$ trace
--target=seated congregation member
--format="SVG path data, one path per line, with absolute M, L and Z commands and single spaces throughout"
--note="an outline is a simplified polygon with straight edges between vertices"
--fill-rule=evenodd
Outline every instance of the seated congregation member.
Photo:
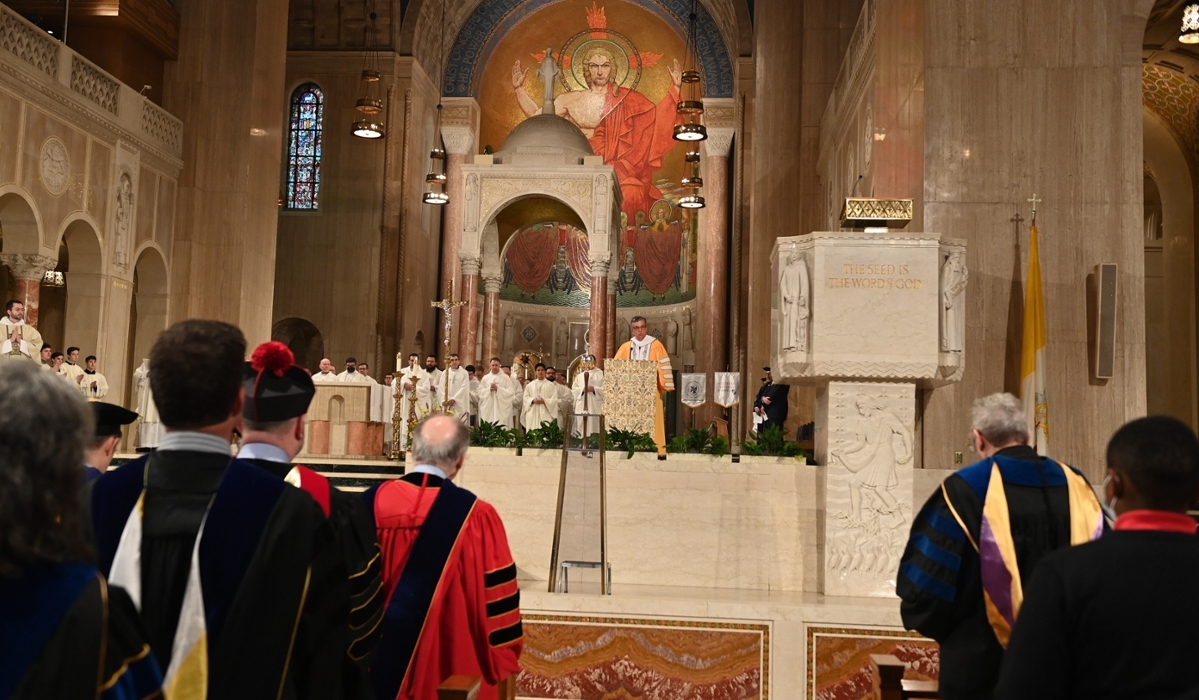
M 158 695 L 162 677 L 143 633 L 136 609 L 127 592 L 106 582 L 96 569 L 85 535 L 84 517 L 78 495 L 84 479 L 80 464 L 94 431 L 92 415 L 77 389 L 42 371 L 35 363 L 0 363 L 0 498 L 0 698 L 15 700 L 125 700 L 134 700 Z
M 263 699 L 316 697 L 339 679 L 341 656 L 334 643 L 343 620 L 335 615 L 343 601 L 329 594 L 334 585 L 316 559 L 332 547 L 324 515 L 311 497 L 257 466 L 231 458 L 230 436 L 242 417 L 245 339 L 237 327 L 211 320 L 188 320 L 173 325 L 161 334 L 151 349 L 149 382 L 165 432 L 156 451 L 94 481 L 91 502 L 99 568 L 113 583 L 130 589 L 152 648 L 164 670 L 165 697 Z
M 327 478 L 306 467 L 293 465 L 292 461 L 303 446 L 307 413 L 316 389 L 308 371 L 295 365 L 293 355 L 286 345 L 272 341 L 257 347 L 245 369 L 246 400 L 242 415 L 242 441 L 238 459 L 248 461 L 308 493 L 321 508 L 332 531 L 334 579 L 339 583 L 341 629 L 338 644 L 342 662 L 342 686 L 345 698 L 371 697 L 367 673 L 378 637 L 378 630 L 382 609 L 379 551 L 372 517 L 358 495 L 350 496 L 331 486 Z
M 1025 602 L 1008 647 L 995 697 L 1000 700 L 1152 698 L 1199 698 L 1199 637 L 1199 607 L 1195 603 L 1195 583 L 1199 578 L 1199 545 L 1195 521 L 1185 513 L 1199 498 L 1199 442 L 1189 427 L 1172 417 L 1156 416 L 1134 420 L 1118 430 L 1108 444 L 1105 498 L 1118 515 L 1113 530 L 1096 542 L 1046 555 L 1025 591 Z
M 452 483 L 464 464 L 469 441 L 469 429 L 454 417 L 436 413 L 416 425 L 408 463 L 415 465 L 401 478 L 373 488 L 363 495 L 373 512 L 382 550 L 384 583 L 388 599 L 378 654 L 370 671 L 378 700 L 436 700 L 438 684 L 454 674 L 482 677 L 479 700 L 494 700 L 498 682 L 518 672 L 523 639 L 516 570 L 502 523 L 494 507 Z
M 928 500 L 914 520 L 896 580 L 904 625 L 940 643 L 940 697 L 944 700 L 991 698 L 1013 623 L 1021 612 L 1021 590 L 1045 555 L 1057 549 L 1087 542 L 1103 533 L 1102 510 L 1087 480 L 1071 467 L 1040 456 L 1028 445 L 1029 431 L 1022 403 L 1011 394 L 997 393 L 975 401 L 972 408 L 972 441 L 981 460 L 949 476 Z
M 88 403 L 93 413 L 95 428 L 93 437 L 85 444 L 84 462 L 86 469 L 86 479 L 91 482 L 106 472 L 113 458 L 117 445 L 120 441 L 122 426 L 130 424 L 137 420 L 138 414 L 116 405 L 96 401 Z

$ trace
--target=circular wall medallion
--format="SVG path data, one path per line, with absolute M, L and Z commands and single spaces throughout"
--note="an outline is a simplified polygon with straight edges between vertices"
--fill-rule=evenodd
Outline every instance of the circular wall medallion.
M 41 180 L 48 191 L 54 195 L 60 195 L 67 189 L 69 177 L 69 157 L 64 143 L 56 137 L 50 137 L 42 145 L 40 155 L 40 162 Z

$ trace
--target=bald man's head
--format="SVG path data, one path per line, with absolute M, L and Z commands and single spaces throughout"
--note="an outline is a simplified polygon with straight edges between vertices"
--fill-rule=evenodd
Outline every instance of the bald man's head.
M 452 479 L 462 467 L 469 443 L 469 430 L 458 420 L 445 414 L 435 413 L 420 421 L 414 429 L 412 455 L 416 463 L 437 466 L 447 473 L 447 478 Z
M 320 372 L 325 373 L 331 373 L 334 369 L 331 362 L 328 358 L 324 358 L 320 360 L 318 367 Z

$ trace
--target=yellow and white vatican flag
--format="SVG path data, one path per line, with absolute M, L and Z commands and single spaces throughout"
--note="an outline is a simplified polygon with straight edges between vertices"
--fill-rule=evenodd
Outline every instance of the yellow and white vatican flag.
M 1049 455 L 1048 408 L 1046 390 L 1046 368 L 1045 359 L 1046 337 L 1045 313 L 1038 246 L 1038 233 L 1034 218 L 1030 231 L 1029 258 L 1024 299 L 1023 337 L 1021 361 L 1021 397 L 1025 407 L 1032 444 L 1040 455 Z
M 165 700 L 207 700 L 208 667 L 205 613 L 199 571 L 199 549 L 207 516 L 205 515 L 194 545 L 189 574 L 172 649 L 171 663 L 164 676 L 163 690 Z M 136 506 L 131 512 L 117 548 L 109 576 L 109 582 L 125 589 L 137 608 L 141 610 L 141 569 L 140 554 L 143 530 L 142 521 L 145 495 L 144 490 Z

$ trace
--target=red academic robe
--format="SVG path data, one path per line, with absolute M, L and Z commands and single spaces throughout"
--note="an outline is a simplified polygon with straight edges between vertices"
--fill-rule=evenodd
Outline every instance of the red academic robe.
M 680 95 L 672 85 L 666 96 L 656 105 L 639 92 L 625 88 L 613 87 L 606 100 L 603 118 L 589 141 L 595 154 L 602 156 L 604 163 L 614 167 L 621 189 L 623 199 L 622 210 L 628 214 L 628 222 L 632 226 L 637 211 L 648 212 L 653 203 L 663 196 L 653 182 L 653 174 L 662 167 L 664 157 L 678 142 L 673 139 L 673 129 L 676 123 L 682 123 L 675 107 Z
M 492 505 L 477 499 L 441 579 L 399 697 L 404 700 L 435 700 L 437 686 L 451 675 L 481 676 L 480 700 L 495 700 L 497 682 L 518 672 L 523 641 L 516 570 L 501 520 Z M 438 492 L 442 480 L 435 476 L 415 473 L 379 486 L 374 502 L 376 526 L 383 557 L 383 582 L 390 600 L 420 528 Z M 379 658 L 374 663 L 389 663 L 389 659 Z

